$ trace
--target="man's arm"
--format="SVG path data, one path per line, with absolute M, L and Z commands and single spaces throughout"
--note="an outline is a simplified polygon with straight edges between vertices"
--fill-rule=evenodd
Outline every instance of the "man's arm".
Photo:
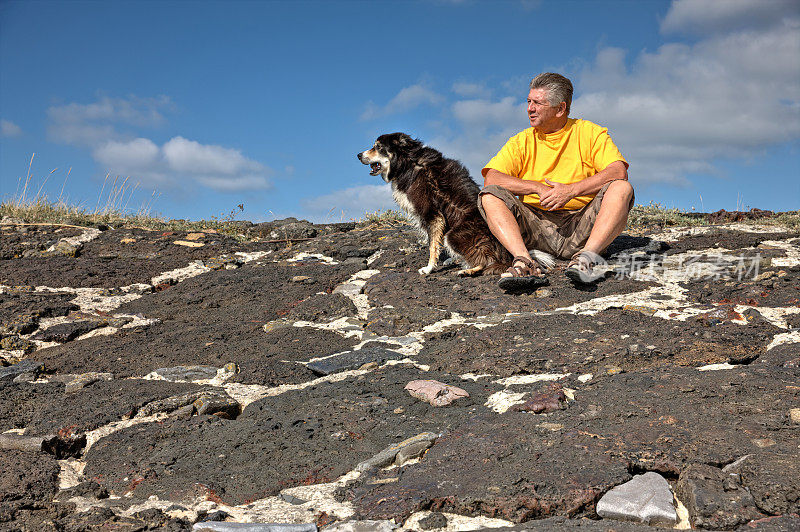
M 517 195 L 540 194 L 551 188 L 537 181 L 525 180 L 506 174 L 494 169 L 489 169 L 484 177 L 484 186 L 497 185 L 502 187 Z
M 553 210 L 561 208 L 574 197 L 593 194 L 597 193 L 605 184 L 615 180 L 627 180 L 627 165 L 622 161 L 618 160 L 611 163 L 595 175 L 574 183 L 568 184 L 557 183 L 546 180 L 549 187 L 545 186 L 543 191 L 539 192 L 540 204 L 544 209 Z

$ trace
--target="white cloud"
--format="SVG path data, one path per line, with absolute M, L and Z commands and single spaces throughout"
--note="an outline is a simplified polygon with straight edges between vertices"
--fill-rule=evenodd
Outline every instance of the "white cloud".
M 4 119 L 0 119 L 0 137 L 6 138 L 17 137 L 22 135 L 22 129 L 18 125 L 11 121 Z
M 454 93 L 460 96 L 471 98 L 488 98 L 491 94 L 491 90 L 481 83 L 462 82 L 454 82 L 451 88 Z
M 107 140 L 124 138 L 124 134 L 118 131 L 119 126 L 154 127 L 163 124 L 165 119 L 161 111 L 171 109 L 172 103 L 168 97 L 142 98 L 134 96 L 127 98 L 111 98 L 104 95 L 98 101 L 86 104 L 72 103 L 50 107 L 47 112 L 48 116 L 48 134 L 54 141 L 75 145 L 92 147 Z
M 631 164 L 630 174 L 635 180 L 684 182 L 688 173 L 714 174 L 715 159 L 753 156 L 770 145 L 800 139 L 800 20 L 790 9 L 782 17 L 773 16 L 772 25 L 765 27 L 763 17 L 755 21 L 759 27 L 712 35 L 693 44 L 667 43 L 653 52 L 641 52 L 627 68 L 623 49 L 604 48 L 577 79 L 579 97 L 573 102 L 573 113 L 608 127 L 615 141 Z M 665 17 L 664 27 L 669 28 L 684 22 L 685 17 L 702 11 L 694 1 L 678 1 Z M 700 2 L 710 10 L 728 9 L 729 19 L 742 22 L 750 11 L 749 4 L 736 2 Z M 701 17 L 695 26 L 702 27 Z
M 384 106 L 379 106 L 372 102 L 368 102 L 365 110 L 361 116 L 361 120 L 369 120 L 394 114 L 408 111 L 423 105 L 436 105 L 441 103 L 444 99 L 441 95 L 427 88 L 420 84 L 416 84 L 411 86 L 403 88 Z
M 782 10 L 769 6 L 769 15 L 752 15 L 753 5 L 763 6 L 768 3 L 700 2 L 687 0 L 675 2 L 663 22 L 664 31 L 675 31 L 675 27 L 691 28 L 709 28 L 708 34 L 693 43 L 668 42 L 654 50 L 641 52 L 629 58 L 622 48 L 604 48 L 573 78 L 577 96 L 572 105 L 572 116 L 585 118 L 609 128 L 613 139 L 631 164 L 630 173 L 635 182 L 666 182 L 685 185 L 693 175 L 723 175 L 715 164 L 722 159 L 752 158 L 771 146 L 800 139 L 800 15 L 797 8 Z M 426 141 L 449 157 L 459 159 L 469 168 L 473 177 L 480 182 L 479 171 L 510 136 L 529 126 L 523 103 L 528 84 L 516 79 L 500 89 L 513 95 L 507 97 L 459 99 L 449 105 L 451 121 Z M 710 31 L 716 19 L 700 15 L 705 7 L 729 21 L 718 28 L 737 27 L 735 31 Z M 455 94 L 465 93 L 453 87 Z M 744 26 L 751 17 L 752 25 Z
M 205 145 L 179 136 L 171 139 L 160 147 L 147 138 L 139 138 L 129 141 L 110 141 L 100 145 L 93 152 L 93 157 L 107 171 L 114 174 L 129 175 L 146 183 L 164 186 L 173 186 L 178 183 L 186 184 L 193 182 L 218 191 L 225 192 L 246 190 L 265 189 L 271 186 L 268 175 L 272 172 L 261 164 L 243 156 L 240 151 L 215 145 Z
M 744 29 L 762 28 L 771 24 L 787 15 L 797 16 L 800 12 L 800 4 L 795 0 L 717 0 L 713 1 L 705 0 L 676 0 L 671 6 L 661 25 L 661 33 L 688 33 L 705 34 L 711 32 L 726 32 Z
M 377 184 L 351 187 L 335 191 L 318 197 L 302 200 L 301 205 L 305 212 L 309 213 L 309 219 L 313 221 L 326 222 L 356 219 L 363 217 L 364 213 L 390 209 L 397 210 L 397 204 L 392 200 L 391 187 L 387 184 Z
M 166 188 L 203 186 L 222 192 L 263 189 L 270 188 L 271 170 L 262 164 L 243 155 L 239 150 L 211 144 L 203 144 L 177 135 L 160 146 L 150 139 L 130 134 L 138 128 L 159 126 L 165 122 L 162 111 L 172 108 L 171 100 L 164 96 L 153 98 L 131 97 L 125 99 L 104 97 L 95 102 L 87 104 L 72 103 L 48 108 L 48 133 L 53 140 L 91 149 L 94 159 L 104 171 L 113 174 L 128 176 L 144 184 L 161 186 Z
M 508 139 L 529 125 L 527 120 L 523 98 L 524 94 L 517 97 L 505 97 L 498 100 L 483 99 L 461 100 L 455 102 L 449 107 L 453 117 L 452 132 L 444 133 L 426 140 L 428 144 L 442 152 L 446 157 L 460 160 L 469 170 L 471 175 L 478 183 L 482 183 L 480 170 Z
M 262 165 L 243 156 L 239 150 L 231 149 L 213 145 L 204 145 L 179 136 L 172 139 L 163 145 L 163 152 L 169 167 L 177 172 L 201 174 L 216 174 L 232 176 L 247 172 L 258 172 L 264 170 Z

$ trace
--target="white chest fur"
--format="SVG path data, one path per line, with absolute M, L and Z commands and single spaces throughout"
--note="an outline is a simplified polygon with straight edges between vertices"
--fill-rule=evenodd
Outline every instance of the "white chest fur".
M 419 216 L 412 202 L 411 202 L 406 194 L 394 188 L 394 185 L 392 188 L 392 195 L 394 200 L 398 205 L 402 209 L 411 216 L 415 223 L 420 224 Z

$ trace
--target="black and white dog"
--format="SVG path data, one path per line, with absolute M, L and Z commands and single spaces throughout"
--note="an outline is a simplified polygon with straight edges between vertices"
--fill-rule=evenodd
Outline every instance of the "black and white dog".
M 467 169 L 458 161 L 444 157 L 440 152 L 403 133 L 392 133 L 379 136 L 371 149 L 357 154 L 358 159 L 371 168 L 370 175 L 380 175 L 392 188 L 393 198 L 402 209 L 407 212 L 418 225 L 427 234 L 429 246 L 429 259 L 427 265 L 419 270 L 420 274 L 427 275 L 435 268 L 443 245 L 452 257 L 462 263 L 464 268 L 457 272 L 459 275 L 498 274 L 510 267 L 511 255 L 492 235 L 477 206 L 479 187 L 471 178 Z M 552 265 L 552 256 L 540 257 L 537 252 L 537 260 L 544 260 Z

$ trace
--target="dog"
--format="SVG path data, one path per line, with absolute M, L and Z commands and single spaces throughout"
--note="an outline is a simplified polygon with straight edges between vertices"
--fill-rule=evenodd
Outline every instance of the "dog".
M 391 185 L 394 200 L 428 236 L 429 256 L 427 265 L 417 271 L 422 275 L 429 275 L 436 267 L 443 245 L 453 259 L 460 262 L 464 268 L 456 273 L 462 276 L 503 273 L 510 265 L 513 257 L 492 235 L 477 206 L 479 187 L 470 176 L 468 170 L 458 161 L 444 157 L 442 153 L 403 133 L 397 133 L 380 135 L 372 148 L 357 154 L 360 163 L 370 166 L 370 175 L 380 175 L 384 181 Z M 536 260 L 542 258 L 537 252 Z

